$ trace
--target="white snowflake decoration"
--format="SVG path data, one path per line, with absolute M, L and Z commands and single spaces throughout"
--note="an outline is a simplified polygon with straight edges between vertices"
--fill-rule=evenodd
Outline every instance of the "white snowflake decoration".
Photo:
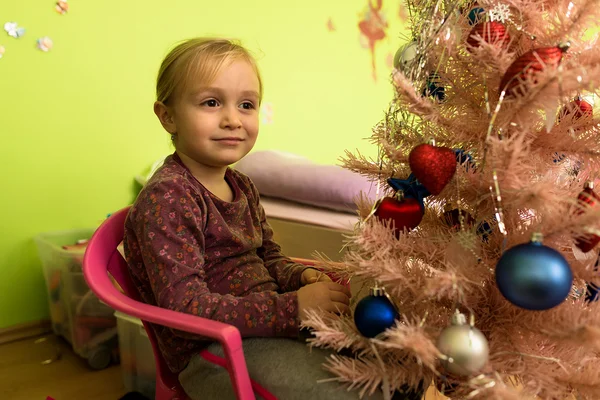
M 510 9 L 508 5 L 504 4 L 498 4 L 492 8 L 489 12 L 491 22 L 492 21 L 498 21 L 503 23 L 509 19 L 511 15 Z

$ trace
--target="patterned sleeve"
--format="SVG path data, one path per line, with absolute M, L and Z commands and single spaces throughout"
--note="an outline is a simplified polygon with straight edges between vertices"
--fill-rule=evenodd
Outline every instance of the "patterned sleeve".
M 139 251 L 144 264 L 136 267 L 145 270 L 158 306 L 173 310 L 196 315 L 236 326 L 244 337 L 259 336 L 269 337 L 278 336 L 294 337 L 298 335 L 297 310 L 297 293 L 280 294 L 273 291 L 254 293 L 244 297 L 211 293 L 205 281 L 204 260 L 204 224 L 206 208 L 202 200 L 197 200 L 192 193 L 194 189 L 186 188 L 179 180 L 170 182 L 157 182 L 142 192 L 130 214 L 128 224 L 137 239 L 135 246 L 129 246 L 129 251 Z M 176 335 L 188 338 L 194 336 L 173 330 Z
M 253 195 L 255 201 L 254 205 L 257 209 L 263 236 L 262 246 L 257 251 L 258 255 L 262 258 L 270 274 L 276 281 L 282 292 L 297 291 L 301 286 L 301 278 L 302 272 L 310 267 L 301 264 L 295 263 L 281 252 L 281 248 L 273 239 L 273 231 L 266 218 L 266 215 L 260 201 L 259 192 L 249 178 L 246 177 Z

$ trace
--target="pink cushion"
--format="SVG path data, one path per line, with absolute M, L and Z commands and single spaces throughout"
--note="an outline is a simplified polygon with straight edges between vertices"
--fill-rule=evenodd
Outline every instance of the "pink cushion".
M 376 189 L 376 184 L 370 182 L 367 178 L 338 166 L 317 164 L 306 158 L 295 154 L 272 150 L 251 152 L 233 167 L 251 178 L 261 195 L 274 197 L 344 212 L 356 212 L 355 200 L 361 191 L 374 200 Z

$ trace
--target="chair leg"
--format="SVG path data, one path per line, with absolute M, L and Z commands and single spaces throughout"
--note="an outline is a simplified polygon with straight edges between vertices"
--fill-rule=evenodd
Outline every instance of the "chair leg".
M 201 357 L 207 361 L 224 368 L 229 370 L 227 364 L 227 360 L 224 358 L 216 355 L 212 353 L 207 350 L 202 350 L 200 353 Z M 260 396 L 265 400 L 277 400 L 277 397 L 271 393 L 264 387 L 254 380 L 250 378 L 250 383 L 254 393 L 258 394 Z

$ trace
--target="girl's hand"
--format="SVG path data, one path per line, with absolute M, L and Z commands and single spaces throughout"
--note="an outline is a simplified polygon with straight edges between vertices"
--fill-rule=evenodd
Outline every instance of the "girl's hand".
M 301 285 L 303 286 L 314 283 L 319 282 L 333 282 L 326 274 L 322 272 L 312 268 L 307 268 L 309 269 L 304 270 L 301 276 Z
M 328 281 L 318 282 L 303 287 L 297 291 L 299 317 L 302 322 L 306 317 L 306 311 L 313 309 L 320 309 L 326 312 L 331 312 L 341 314 L 350 314 L 350 292 L 348 288 L 336 283 Z

